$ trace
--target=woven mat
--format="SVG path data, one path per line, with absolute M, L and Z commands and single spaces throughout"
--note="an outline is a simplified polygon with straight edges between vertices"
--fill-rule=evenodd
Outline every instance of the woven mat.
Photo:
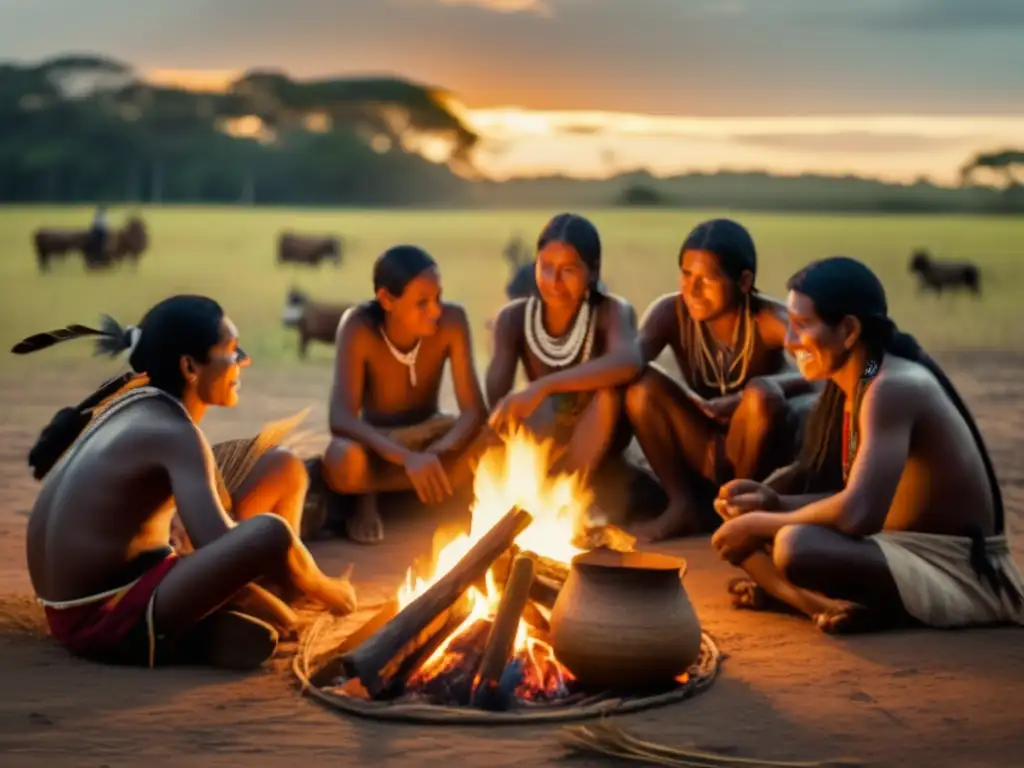
M 304 693 L 326 708 L 364 718 L 395 722 L 472 725 L 512 724 L 552 722 L 567 722 L 633 713 L 682 701 L 710 688 L 716 679 L 724 657 L 711 636 L 703 631 L 699 656 L 689 670 L 685 680 L 670 690 L 653 695 L 631 697 L 605 692 L 565 703 L 533 704 L 515 710 L 495 712 L 469 707 L 440 706 L 418 703 L 372 701 L 346 694 L 336 687 L 319 687 L 312 682 L 317 672 L 332 656 L 331 649 L 337 648 L 344 636 L 353 632 L 372 614 L 372 609 L 364 609 L 359 618 L 350 615 L 341 627 L 330 616 L 322 616 L 303 633 L 292 667 Z

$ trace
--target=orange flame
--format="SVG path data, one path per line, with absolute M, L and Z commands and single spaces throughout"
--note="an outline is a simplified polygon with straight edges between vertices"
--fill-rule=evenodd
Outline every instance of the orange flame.
M 416 576 L 411 567 L 397 596 L 399 608 L 404 608 L 452 569 L 468 550 L 510 510 L 516 507 L 529 511 L 534 520 L 515 540 L 520 549 L 554 560 L 568 562 L 583 550 L 572 544 L 574 536 L 586 526 L 593 497 L 578 475 L 549 475 L 554 441 L 541 441 L 522 428 L 509 435 L 504 445 L 485 452 L 476 471 L 470 531 L 450 542 L 437 553 L 432 575 L 425 579 Z M 481 619 L 493 620 L 502 594 L 490 571 L 486 576 L 486 593 L 470 587 L 471 610 L 468 617 L 422 665 L 419 676 L 426 677 L 441 666 L 451 643 Z M 515 653 L 522 656 L 530 666 L 534 679 L 544 682 L 551 673 L 558 678 L 552 684 L 563 685 L 569 674 L 556 660 L 551 646 L 531 634 L 529 625 L 520 619 L 515 640 Z

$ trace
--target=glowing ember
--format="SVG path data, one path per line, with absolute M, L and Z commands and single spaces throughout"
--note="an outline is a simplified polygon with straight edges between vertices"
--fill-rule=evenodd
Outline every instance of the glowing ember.
M 405 607 L 449 571 L 484 534 L 515 506 L 531 513 L 535 520 L 514 541 L 518 548 L 564 564 L 583 551 L 571 542 L 586 529 L 592 496 L 577 476 L 548 476 L 554 443 L 539 440 L 523 429 L 510 436 L 504 445 L 484 454 L 475 475 L 471 529 L 468 535 L 460 535 L 437 553 L 432 576 L 426 579 L 415 576 L 411 568 L 407 573 L 406 582 L 398 591 L 399 608 Z M 437 693 L 436 688 L 470 686 L 501 597 L 493 571 L 486 575 L 486 593 L 470 587 L 471 614 L 422 665 L 410 682 L 412 688 Z M 520 618 L 511 665 L 518 673 L 513 682 L 517 698 L 537 701 L 563 696 L 572 676 L 556 659 L 553 651 L 536 630 Z M 444 698 L 466 699 L 465 689 Z

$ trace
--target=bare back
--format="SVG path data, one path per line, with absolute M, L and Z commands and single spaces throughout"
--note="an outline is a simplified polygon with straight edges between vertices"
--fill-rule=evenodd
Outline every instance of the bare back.
M 888 530 L 902 530 L 962 536 L 966 527 L 976 525 L 988 536 L 997 528 L 994 493 L 988 478 L 980 449 L 963 417 L 931 372 L 918 363 L 890 355 L 885 358 L 880 372 L 865 394 L 860 416 L 864 442 L 851 471 L 850 483 L 872 484 L 880 495 L 892 481 L 897 484 L 882 527 Z M 895 475 L 901 465 L 898 481 Z
M 170 547 L 170 524 L 174 513 L 171 484 L 166 466 L 167 433 L 195 430 L 183 408 L 163 396 L 156 395 L 125 405 L 80 438 L 48 474 L 30 515 L 27 536 L 27 553 L 30 576 L 36 593 L 45 599 L 58 601 L 78 598 L 123 585 L 117 581 L 133 559 L 145 552 Z

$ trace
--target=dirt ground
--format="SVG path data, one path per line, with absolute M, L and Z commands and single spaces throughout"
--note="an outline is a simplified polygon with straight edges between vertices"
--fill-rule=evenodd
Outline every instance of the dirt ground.
M 283 662 L 267 672 L 245 675 L 194 669 L 135 670 L 105 667 L 75 660 L 39 632 L 41 614 L 32 599 L 22 551 L 26 516 L 37 488 L 25 463 L 26 450 L 56 407 L 78 401 L 102 376 L 92 364 L 41 369 L 26 387 L 22 375 L 0 373 L 0 533 L 0 747 L 4 765 L 147 766 L 178 764 L 225 765 L 489 765 L 546 765 L 560 762 L 555 726 L 483 729 L 381 724 L 339 716 L 300 696 Z M 732 572 L 711 554 L 705 540 L 695 540 L 663 548 L 689 558 L 686 586 L 704 625 L 728 655 L 720 678 L 710 691 L 681 704 L 617 720 L 641 737 L 763 759 L 812 760 L 851 757 L 873 765 L 1004 766 L 1024 762 L 1024 735 L 1016 695 L 1024 686 L 1024 635 L 1013 629 L 942 632 L 917 631 L 846 639 L 828 638 L 800 619 L 733 611 L 722 588 Z M 1024 354 L 978 354 L 941 358 L 979 419 L 1001 474 L 1017 560 L 1024 561 L 1024 391 Z M 263 420 L 284 416 L 312 403 L 311 425 L 324 424 L 328 369 L 308 366 L 294 370 L 248 371 L 240 408 L 210 416 L 208 431 L 214 440 L 253 432 Z M 335 541 L 313 544 L 313 551 L 327 571 L 337 573 L 351 561 L 363 603 L 376 602 L 393 591 L 412 558 L 428 549 L 437 520 L 425 514 L 414 518 L 386 520 L 388 540 L 378 548 L 361 548 Z M 572 764 L 599 765 L 601 761 L 577 760 Z

